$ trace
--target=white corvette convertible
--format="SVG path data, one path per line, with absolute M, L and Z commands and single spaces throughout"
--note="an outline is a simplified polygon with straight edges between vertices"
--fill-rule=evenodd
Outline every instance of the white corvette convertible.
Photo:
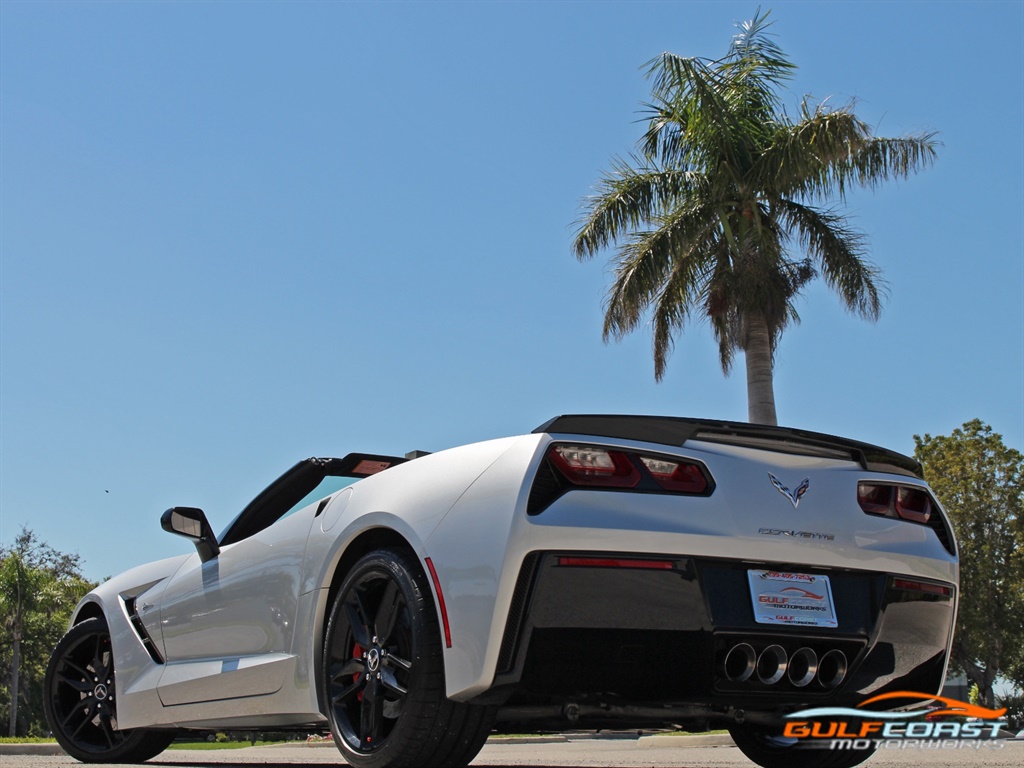
M 328 731 L 348 763 L 365 768 L 463 766 L 473 759 L 492 730 L 726 726 L 744 753 L 762 766 L 852 766 L 872 750 L 809 751 L 780 736 L 784 714 L 810 707 L 855 705 L 870 695 L 896 691 L 939 692 L 943 682 L 956 610 L 959 561 L 950 526 L 912 459 L 864 443 L 786 428 L 672 417 L 559 416 L 527 435 L 469 445 L 411 459 L 363 454 L 300 461 L 255 498 L 217 538 L 202 510 L 178 506 L 163 513 L 162 526 L 195 542 L 195 552 L 137 567 L 105 582 L 81 600 L 47 667 L 46 712 L 55 737 L 70 755 L 85 762 L 139 762 L 159 754 L 183 729 Z

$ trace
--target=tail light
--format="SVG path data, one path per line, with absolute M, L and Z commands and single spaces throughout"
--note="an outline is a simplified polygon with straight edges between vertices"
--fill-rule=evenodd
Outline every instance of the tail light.
M 889 516 L 892 508 L 892 493 L 894 486 L 881 484 L 872 484 L 861 482 L 858 486 L 858 501 L 863 511 L 869 514 L 884 516 Z
M 931 515 L 932 506 L 930 497 L 926 492 L 920 489 L 906 486 L 899 486 L 896 490 L 895 509 L 900 518 L 920 523 L 927 523 Z
M 639 471 L 624 453 L 585 446 L 571 445 L 557 445 L 549 453 L 550 460 L 567 479 L 577 485 L 624 488 L 636 487 L 641 478 Z
M 692 494 L 702 494 L 707 490 L 708 482 L 702 471 L 700 466 L 690 463 L 645 456 L 640 456 L 640 460 L 660 486 L 668 491 Z
M 703 496 L 710 495 L 714 488 L 713 480 L 704 465 L 698 462 L 674 457 L 610 449 L 605 447 L 579 444 L 552 444 L 534 482 L 528 506 L 529 514 L 537 514 L 564 492 L 575 489 L 616 490 L 653 493 L 664 493 Z
M 932 499 L 926 490 L 913 486 L 862 481 L 858 485 L 858 502 L 864 512 L 869 514 L 901 519 L 927 525 L 932 515 Z

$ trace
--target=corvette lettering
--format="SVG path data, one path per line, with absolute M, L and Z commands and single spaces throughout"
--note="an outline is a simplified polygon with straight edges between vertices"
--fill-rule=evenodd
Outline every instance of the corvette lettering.
M 787 529 L 765 528 L 760 528 L 758 532 L 762 535 L 781 536 L 786 536 L 811 540 L 831 541 L 835 541 L 835 536 L 831 534 L 819 532 Z

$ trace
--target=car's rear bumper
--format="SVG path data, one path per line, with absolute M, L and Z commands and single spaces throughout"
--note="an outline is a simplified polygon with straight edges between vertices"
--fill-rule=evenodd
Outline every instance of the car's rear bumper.
M 869 695 L 900 689 L 935 694 L 942 685 L 955 610 L 956 592 L 954 584 L 904 579 L 888 573 L 832 569 L 672 555 L 635 555 L 616 553 L 534 552 L 525 559 L 517 584 L 498 662 L 494 686 L 520 700 L 602 699 L 645 704 L 699 705 L 765 710 L 794 709 L 814 705 L 855 705 Z M 755 621 L 747 570 L 766 567 L 829 577 L 838 627 L 769 625 Z M 778 681 L 764 682 L 753 669 L 749 674 L 725 669 L 730 650 L 746 643 L 757 657 L 770 646 L 780 646 L 787 663 L 799 655 L 803 663 L 838 650 L 847 665 L 840 680 L 782 674 Z

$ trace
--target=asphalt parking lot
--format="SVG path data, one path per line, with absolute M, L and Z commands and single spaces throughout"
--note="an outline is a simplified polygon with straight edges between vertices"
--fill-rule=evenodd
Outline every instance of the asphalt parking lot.
M 700 768 L 750 768 L 754 765 L 724 739 L 711 740 L 704 737 L 667 736 L 619 736 L 611 738 L 583 736 L 558 740 L 491 739 L 472 764 L 475 768 L 559 768 L 573 766 L 584 768 Z M 171 768 L 245 768 L 249 766 L 316 766 L 343 764 L 340 755 L 331 745 L 308 746 L 301 744 L 214 751 L 168 750 L 147 765 Z M 1020 768 L 1024 763 L 1024 741 L 1004 741 L 979 749 L 909 749 L 880 751 L 864 765 L 876 768 L 893 768 L 897 766 L 927 766 L 931 768 Z M 43 754 L 12 754 L 5 750 L 2 754 L 3 768 L 69 768 L 82 765 L 65 755 Z

